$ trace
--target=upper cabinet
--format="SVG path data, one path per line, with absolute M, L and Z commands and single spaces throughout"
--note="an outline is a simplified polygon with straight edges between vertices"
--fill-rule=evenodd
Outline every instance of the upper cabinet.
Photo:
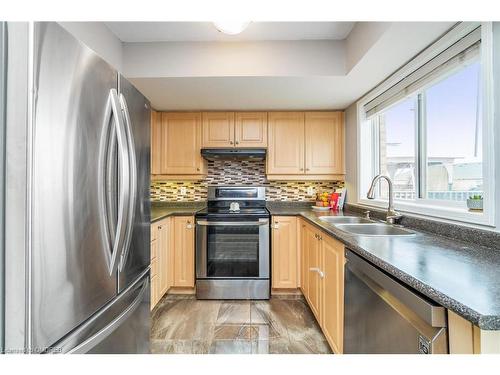
M 151 174 L 156 175 L 161 173 L 161 113 L 153 110 L 151 113 Z
M 306 144 L 305 167 L 306 172 L 312 174 L 345 174 L 344 167 L 344 129 L 343 112 L 306 112 L 305 117 L 305 140 Z
M 269 120 L 269 140 L 267 164 L 268 179 L 273 180 L 334 180 L 343 179 L 345 173 L 344 162 L 344 117 L 342 112 L 272 112 L 268 114 Z
M 267 160 L 267 175 L 296 175 L 304 173 L 304 151 L 305 147 L 304 138 L 304 112 L 269 112 L 268 118 L 269 142 Z
M 152 179 L 202 179 L 206 174 L 206 162 L 201 156 L 201 148 L 267 148 L 267 179 L 272 180 L 342 180 L 345 174 L 344 157 L 344 113 L 338 111 L 330 112 L 198 112 L 158 112 L 152 111 L 151 150 L 151 167 Z
M 237 112 L 235 115 L 235 147 L 251 148 L 253 147 L 264 148 L 268 146 L 268 116 L 267 112 Z
M 197 112 L 157 112 L 153 116 L 151 152 L 152 158 L 152 170 L 153 178 L 170 179 L 180 178 L 187 179 L 192 179 L 201 178 L 206 172 L 204 159 L 201 156 L 201 113 Z
M 267 112 L 204 112 L 202 115 L 202 131 L 203 135 L 202 148 L 218 148 L 239 147 L 244 148 L 267 147 Z
M 202 115 L 202 135 L 203 133 L 202 147 L 207 148 L 234 147 L 234 112 L 204 112 Z

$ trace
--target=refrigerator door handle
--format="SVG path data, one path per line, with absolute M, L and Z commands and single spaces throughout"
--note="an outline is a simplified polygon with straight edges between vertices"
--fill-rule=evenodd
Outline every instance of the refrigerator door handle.
M 130 185 L 129 208 L 125 233 L 125 240 L 119 263 L 119 270 L 122 271 L 125 265 L 129 251 L 135 217 L 137 193 L 137 162 L 135 150 L 135 144 L 132 129 L 130 116 L 126 99 L 122 93 L 120 93 L 120 104 L 122 109 L 128 144 L 129 154 Z
M 100 222 L 103 235 L 103 241 L 107 250 L 105 255 L 110 276 L 117 270 L 120 257 L 125 239 L 125 228 L 128 215 L 130 195 L 130 162 L 127 138 L 116 89 L 111 89 L 109 95 L 105 113 L 103 131 L 99 154 L 99 178 L 98 182 L 99 190 L 99 204 L 102 215 Z M 108 150 L 116 137 L 118 148 L 118 154 L 121 168 L 118 174 L 119 182 L 119 191 L 118 208 L 116 230 L 110 229 L 110 223 L 114 221 L 110 217 L 109 201 L 107 198 L 108 192 L 106 180 L 111 175 L 108 170 Z M 116 125 L 114 129 L 110 129 L 112 122 L 113 118 Z M 109 135 L 114 132 L 113 136 Z
M 148 288 L 149 278 L 145 278 L 142 286 L 140 291 L 136 297 L 128 307 L 119 315 L 108 324 L 105 328 L 93 335 L 83 342 L 68 352 L 68 354 L 82 354 L 86 353 L 105 339 L 117 329 L 139 306 L 143 299 L 144 295 Z

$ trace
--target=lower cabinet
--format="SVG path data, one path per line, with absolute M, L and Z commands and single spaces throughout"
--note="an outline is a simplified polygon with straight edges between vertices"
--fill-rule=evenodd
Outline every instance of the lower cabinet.
M 177 217 L 169 217 L 161 220 L 151 225 L 151 309 L 153 309 L 162 297 L 166 294 L 171 287 L 194 287 L 194 217 L 190 216 L 181 216 Z
M 172 248 L 171 243 L 172 231 L 171 218 L 166 218 L 151 225 L 151 310 L 168 290 L 172 285 L 172 275 L 173 271 L 172 262 Z
M 272 289 L 296 289 L 298 286 L 298 267 L 297 237 L 298 233 L 297 228 L 297 218 L 294 216 L 274 216 L 272 222 Z
M 344 285 L 344 268 L 345 256 L 343 244 L 300 218 L 299 224 L 301 232 L 300 256 L 301 262 L 301 289 L 327 340 L 333 351 L 338 354 L 343 353 L 343 327 L 344 305 L 343 301 Z
M 185 287 L 194 288 L 195 281 L 194 236 L 195 229 L 193 216 L 179 216 L 174 218 L 174 271 L 173 286 L 178 287 Z
M 335 353 L 343 353 L 343 332 L 344 300 L 344 272 L 345 254 L 343 244 L 326 235 L 320 238 L 322 261 L 321 260 L 323 274 L 322 283 L 322 295 L 321 326 L 328 342 Z

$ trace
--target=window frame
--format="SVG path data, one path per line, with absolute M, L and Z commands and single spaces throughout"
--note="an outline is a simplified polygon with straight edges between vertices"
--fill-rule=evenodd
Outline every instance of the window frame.
M 483 22 L 481 26 L 481 42 L 480 55 L 481 71 L 480 75 L 482 120 L 482 155 L 484 207 L 481 213 L 471 212 L 451 201 L 422 198 L 427 187 L 425 179 L 426 171 L 422 166 L 427 166 L 426 140 L 425 105 L 417 105 L 415 127 L 416 132 L 415 143 L 416 171 L 418 175 L 414 201 L 394 200 L 395 209 L 405 212 L 442 219 L 476 224 L 494 227 L 495 223 L 494 209 L 495 205 L 495 183 L 494 162 L 493 83 L 493 75 L 492 40 L 493 30 L 491 22 Z M 376 146 L 372 143 L 368 149 L 367 144 L 372 142 L 379 137 L 372 134 L 373 128 L 368 134 L 366 121 L 373 121 L 365 119 L 364 106 L 397 82 L 412 72 L 415 68 L 424 64 L 450 44 L 467 26 L 462 23 L 448 33 L 442 38 L 418 55 L 406 65 L 357 102 L 357 170 L 358 192 L 357 203 L 367 206 L 386 208 L 388 203 L 386 199 L 367 200 L 366 193 L 370 185 L 372 172 L 378 173 L 379 165 Z M 449 74 L 434 81 L 405 97 L 401 101 L 415 96 L 417 101 L 421 100 L 425 94 L 425 90 L 453 73 Z M 369 142 L 362 139 L 367 134 L 371 138 Z

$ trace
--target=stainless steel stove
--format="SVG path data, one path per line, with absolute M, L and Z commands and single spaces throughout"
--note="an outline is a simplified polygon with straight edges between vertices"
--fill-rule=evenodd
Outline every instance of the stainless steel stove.
M 265 205 L 265 187 L 237 186 L 209 186 L 208 191 L 208 197 L 207 208 L 196 213 L 196 294 L 198 299 L 269 299 L 270 293 L 270 251 L 269 238 L 270 214 Z

